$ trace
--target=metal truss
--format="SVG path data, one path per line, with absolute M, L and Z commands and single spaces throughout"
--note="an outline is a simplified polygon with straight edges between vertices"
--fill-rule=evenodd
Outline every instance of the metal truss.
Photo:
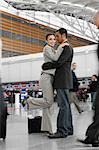
M 96 43 L 97 43 L 98 39 L 98 36 L 99 32 L 95 25 L 94 25 L 91 23 L 85 20 L 79 19 L 78 16 L 73 17 L 71 16 L 57 14 L 53 13 L 54 15 L 58 17 L 63 21 L 69 26 L 71 27 L 71 28 L 70 32 L 79 35 L 77 36 L 85 37 L 83 38 L 88 39 Z
M 93 4 L 93 0 L 81 0 L 83 1 L 77 0 L 68 0 L 70 1 L 64 0 L 27 0 L 5 0 L 11 7 L 11 5 L 18 10 L 18 11 L 20 15 L 22 10 L 22 12 L 26 10 L 34 12 L 34 11 L 37 12 L 37 11 L 42 12 L 47 12 L 52 13 L 55 17 L 54 19 L 58 18 L 62 21 L 64 25 L 63 27 L 68 27 L 67 30 L 70 30 L 68 31 L 72 33 L 70 34 L 74 34 L 76 35 L 94 42 L 97 43 L 98 37 L 98 30 L 95 25 L 91 23 L 92 18 L 95 13 L 95 9 L 97 9 L 98 11 L 99 6 L 99 2 L 98 0 L 94 0 L 94 2 Z M 44 22 L 44 20 L 41 21 Z M 34 15 L 33 17 L 35 17 Z M 29 13 L 28 14 L 29 16 Z M 32 18 L 32 15 L 31 16 Z M 55 24 L 54 25 L 55 27 Z

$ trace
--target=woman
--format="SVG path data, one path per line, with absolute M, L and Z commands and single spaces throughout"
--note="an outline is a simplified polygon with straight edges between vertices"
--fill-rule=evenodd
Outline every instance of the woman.
M 50 109 L 54 101 L 53 84 L 54 77 L 55 71 L 55 69 L 52 69 L 48 70 L 42 70 L 40 79 L 40 83 L 42 90 L 43 94 L 43 98 L 37 98 L 29 97 L 27 100 L 28 105 L 29 103 L 29 109 L 38 109 L 42 108 L 43 110 L 42 125 L 41 130 L 43 131 L 47 131 L 51 133 L 52 133 L 51 115 L 51 109 Z M 67 43 L 62 44 L 58 47 L 57 52 L 54 48 L 56 42 L 55 37 L 55 35 L 53 34 L 47 34 L 46 37 L 47 43 L 45 47 L 43 49 L 44 62 L 48 62 L 57 61 L 63 50 L 63 48 L 66 44 Z

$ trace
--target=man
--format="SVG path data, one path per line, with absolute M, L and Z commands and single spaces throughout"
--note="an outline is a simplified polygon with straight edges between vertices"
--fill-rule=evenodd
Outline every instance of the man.
M 99 75 L 98 78 L 98 85 L 96 98 L 95 103 L 95 111 L 93 119 L 93 123 L 88 127 L 86 132 L 86 136 L 85 140 L 78 140 L 78 141 L 83 143 L 86 144 L 90 144 L 95 147 L 99 147 Z M 98 28 L 99 30 L 99 11 L 98 11 L 95 16 L 94 18 L 94 22 Z M 98 47 L 97 51 L 98 61 L 99 59 L 99 44 L 98 42 Z
M 72 47 L 68 44 L 67 45 L 63 47 L 63 51 L 59 58 L 57 62 L 50 63 L 50 62 L 43 64 L 42 68 L 46 70 L 47 69 L 52 69 L 56 68 L 54 83 L 54 89 L 58 90 L 57 91 L 57 100 L 59 108 L 59 111 L 57 119 L 57 132 L 53 134 L 48 136 L 48 137 L 53 139 L 54 138 L 64 138 L 68 136 L 68 135 L 72 135 L 73 133 L 72 117 L 71 112 L 69 101 L 69 89 L 73 88 L 72 87 L 72 81 L 71 64 L 73 55 L 73 51 Z M 68 43 L 67 38 L 67 30 L 63 28 L 62 28 L 58 30 L 57 30 L 55 34 L 56 40 L 61 44 L 66 42 L 67 43 Z
M 7 113 L 7 105 L 4 101 L 5 99 L 3 93 L 3 91 L 1 83 L 0 84 L 0 139 L 3 139 L 4 142 L 6 138 L 6 127 Z
M 79 101 L 77 97 L 76 93 L 78 90 L 78 86 L 79 88 L 80 83 L 79 83 L 77 78 L 75 72 L 77 65 L 75 62 L 73 63 L 72 63 L 71 67 L 72 71 L 73 81 L 73 87 L 70 91 L 70 103 L 74 103 L 76 108 L 77 108 L 78 112 L 81 113 L 84 111 L 80 108 L 79 104 Z

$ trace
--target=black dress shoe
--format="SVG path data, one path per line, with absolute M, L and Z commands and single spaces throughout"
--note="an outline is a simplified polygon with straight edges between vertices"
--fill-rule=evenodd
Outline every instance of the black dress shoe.
M 85 144 L 91 144 L 92 142 L 86 138 L 85 140 L 77 139 L 77 141 L 82 143 Z
M 77 141 L 82 143 L 85 144 L 91 144 L 93 148 L 94 147 L 99 147 L 99 140 L 92 140 L 88 138 L 84 139 L 86 140 L 82 140 L 78 139 Z
M 68 135 L 64 135 L 60 133 L 56 132 L 56 133 L 48 135 L 49 138 L 51 139 L 62 138 L 66 138 L 67 136 Z
M 94 140 L 92 143 L 92 147 L 99 147 L 99 140 Z

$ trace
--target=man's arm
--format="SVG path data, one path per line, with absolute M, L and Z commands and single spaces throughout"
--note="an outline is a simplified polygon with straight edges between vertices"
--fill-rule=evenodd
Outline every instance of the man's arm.
M 54 61 L 53 63 L 51 62 L 46 62 L 48 63 L 43 63 L 42 68 L 44 70 L 54 69 L 55 68 L 54 65 Z
M 66 61 L 71 61 L 69 59 L 72 55 L 73 51 L 71 47 L 70 49 L 70 46 L 65 46 L 64 49 L 57 62 L 55 60 L 53 63 L 49 62 L 45 63 L 42 65 L 42 69 L 45 70 L 53 69 L 61 67 Z

